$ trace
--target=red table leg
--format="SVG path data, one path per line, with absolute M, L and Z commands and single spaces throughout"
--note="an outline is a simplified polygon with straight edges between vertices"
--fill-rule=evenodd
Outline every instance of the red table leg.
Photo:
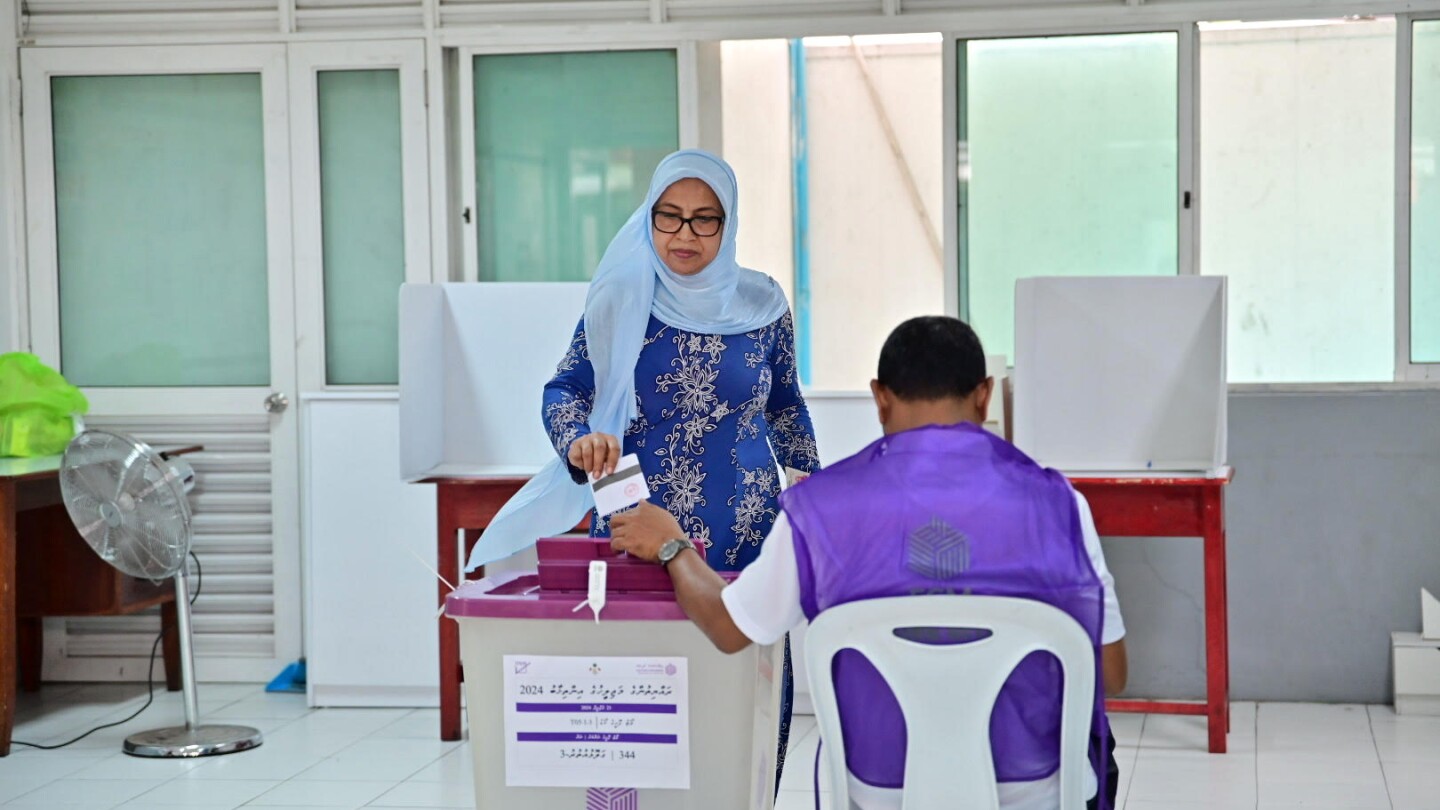
M 450 618 L 441 615 L 439 621 L 440 711 L 440 736 L 443 741 L 461 740 L 460 671 L 458 624 Z M 458 531 L 460 527 L 456 513 L 458 509 L 457 495 L 451 486 L 442 483 L 436 485 L 437 505 L 437 571 L 452 582 L 458 581 L 460 571 L 457 546 Z M 450 589 L 444 582 L 437 583 L 439 605 L 443 606 Z
M 1206 658 L 1207 681 L 1206 692 L 1210 753 L 1225 753 L 1227 749 L 1227 733 L 1229 724 L 1228 663 L 1228 611 L 1226 607 L 1226 554 L 1222 492 L 1217 488 L 1210 488 L 1203 495 Z

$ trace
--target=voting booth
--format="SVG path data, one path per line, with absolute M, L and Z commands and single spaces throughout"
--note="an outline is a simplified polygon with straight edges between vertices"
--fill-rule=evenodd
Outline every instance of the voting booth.
M 539 540 L 537 570 L 497 575 L 463 585 L 447 598 L 446 613 L 459 624 L 478 809 L 485 810 L 590 810 L 612 808 L 655 810 L 763 809 L 773 807 L 782 663 L 780 648 L 752 646 L 734 656 L 720 653 L 676 604 L 668 573 L 653 564 L 614 554 L 604 539 L 566 537 Z M 597 617 L 587 605 L 589 563 L 604 560 L 608 568 L 605 604 Z
M 1226 465 L 1227 425 L 1226 344 L 1226 278 L 1189 276 L 1152 278 L 1120 277 L 1034 278 L 1017 281 L 1014 386 L 1014 442 L 1039 463 L 1069 473 L 1154 474 L 1187 472 L 1213 476 Z
M 588 283 L 448 283 L 402 285 L 400 296 L 400 366 L 401 478 L 409 482 L 444 476 L 531 475 L 555 456 L 541 421 L 542 392 L 568 347 L 583 310 Z
M 400 293 L 400 478 L 406 482 L 532 476 L 556 456 L 541 419 L 543 390 L 569 346 L 584 309 L 588 283 L 486 283 L 403 284 Z M 488 566 L 490 573 L 534 568 L 534 552 L 527 550 Z

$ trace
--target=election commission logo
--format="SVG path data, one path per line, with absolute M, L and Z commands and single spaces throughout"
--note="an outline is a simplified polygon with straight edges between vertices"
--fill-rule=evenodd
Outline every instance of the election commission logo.
M 907 538 L 906 565 L 909 570 L 929 579 L 942 581 L 954 579 L 968 569 L 969 560 L 968 537 L 939 518 L 933 518 L 929 523 L 913 531 Z

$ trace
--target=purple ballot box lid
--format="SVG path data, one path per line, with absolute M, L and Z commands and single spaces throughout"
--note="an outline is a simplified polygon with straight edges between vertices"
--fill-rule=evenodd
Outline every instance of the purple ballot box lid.
M 539 586 L 545 591 L 565 591 L 583 594 L 588 588 L 588 569 L 591 561 L 602 560 L 607 563 L 608 593 L 658 592 L 673 593 L 673 584 L 667 572 L 659 566 L 615 551 L 611 548 L 609 539 L 584 536 L 564 536 L 537 540 L 537 551 Z M 703 546 L 697 544 L 696 551 L 704 556 Z
M 511 572 L 464 583 L 448 595 L 446 601 L 446 615 L 455 618 L 495 618 L 594 621 L 590 609 L 574 611 L 574 607 L 585 599 L 585 594 L 572 591 L 552 591 L 542 588 L 538 574 L 531 572 Z M 606 603 L 601 613 L 601 621 L 689 621 L 670 592 L 656 591 L 623 592 L 612 589 L 607 591 Z M 732 581 L 735 575 L 722 573 L 722 577 Z

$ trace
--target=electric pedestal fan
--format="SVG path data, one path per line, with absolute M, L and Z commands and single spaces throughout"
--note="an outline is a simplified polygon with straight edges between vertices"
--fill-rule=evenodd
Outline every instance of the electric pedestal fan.
M 157 582 L 173 577 L 176 590 L 176 615 L 180 646 L 185 725 L 136 733 L 125 740 L 123 749 L 126 754 L 148 757 L 196 757 L 237 752 L 261 745 L 262 737 L 258 730 L 240 725 L 199 725 L 191 632 L 187 561 L 192 538 L 191 512 L 186 495 L 194 486 L 194 470 L 183 460 L 166 458 L 145 443 L 123 435 L 94 429 L 83 431 L 71 441 L 64 454 L 60 476 L 63 501 L 79 533 L 100 556 L 124 574 Z

